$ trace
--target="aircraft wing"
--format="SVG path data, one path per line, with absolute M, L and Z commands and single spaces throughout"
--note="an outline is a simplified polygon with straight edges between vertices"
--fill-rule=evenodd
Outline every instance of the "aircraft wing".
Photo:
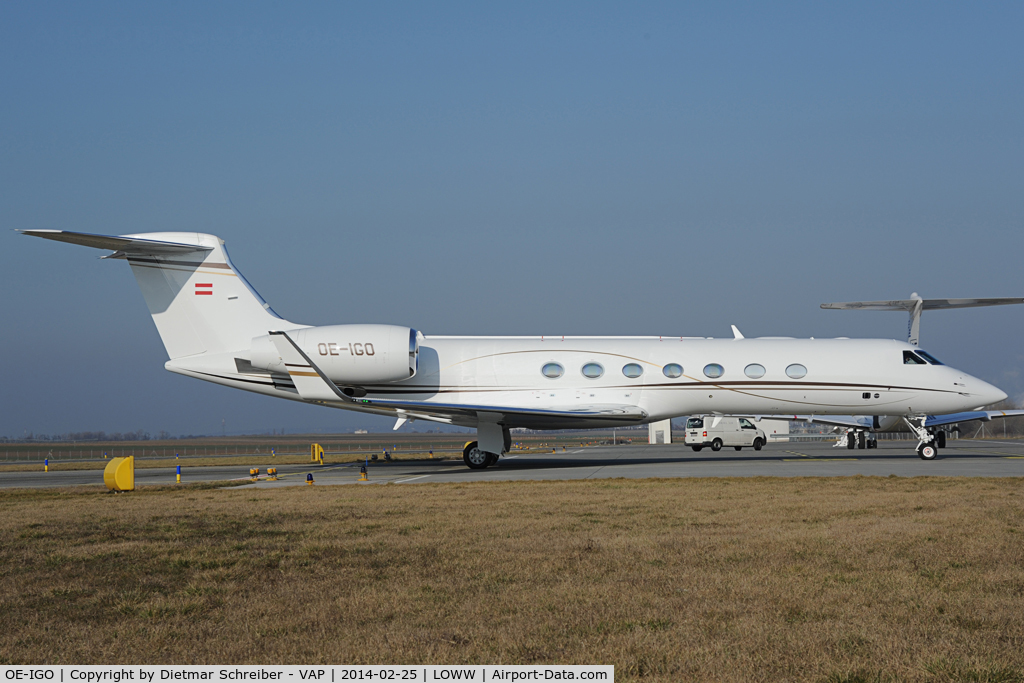
M 979 420 L 986 422 L 995 419 L 1020 416 L 1024 415 L 1024 410 L 1011 410 L 1007 411 L 972 411 L 942 415 L 932 416 L 927 416 L 924 425 L 925 427 L 936 426 Z
M 825 415 L 793 415 L 792 417 L 788 416 L 781 416 L 785 419 L 805 421 L 809 423 L 824 424 L 834 426 L 867 429 L 873 429 L 873 416 L 853 416 Z
M 478 420 L 485 414 L 489 421 L 499 422 L 511 428 L 519 427 L 540 428 L 570 428 L 574 426 L 613 426 L 617 424 L 635 424 L 648 416 L 646 412 L 634 405 L 602 404 L 579 406 L 532 408 L 492 405 L 453 404 L 429 402 L 413 402 L 384 399 L 361 398 L 354 400 L 356 404 L 367 408 L 394 411 L 397 417 L 409 419 L 423 419 L 455 423 Z
M 500 422 L 511 428 L 520 426 L 529 427 L 565 428 L 582 425 L 591 426 L 611 426 L 622 423 L 634 424 L 647 417 L 647 413 L 636 406 L 611 404 L 580 406 L 530 408 L 492 405 L 478 405 L 354 397 L 347 394 L 325 375 L 285 332 L 271 330 L 270 335 L 301 398 L 313 401 L 339 401 L 350 404 L 354 408 L 394 414 L 399 420 L 422 419 L 452 423 L 474 422 L 485 416 L 488 421 Z
M 924 310 L 962 308 L 1014 304 L 1024 303 L 1024 298 L 1014 297 L 995 297 L 991 298 L 928 299 L 915 299 L 880 301 L 842 302 L 820 304 L 822 309 L 844 310 L 895 310 L 912 311 L 917 303 Z
M 924 427 L 933 427 L 978 420 L 985 421 L 1009 417 L 1024 416 L 1024 410 L 1010 410 L 1006 411 L 971 411 L 948 414 L 926 416 Z M 806 421 L 812 423 L 825 424 L 842 427 L 872 430 L 876 428 L 872 416 L 803 415 L 795 415 L 791 417 L 786 415 L 786 419 Z

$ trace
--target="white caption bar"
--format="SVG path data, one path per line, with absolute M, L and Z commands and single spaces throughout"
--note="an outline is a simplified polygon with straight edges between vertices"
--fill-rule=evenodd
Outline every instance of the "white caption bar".
M 438 681 L 459 681 L 516 683 L 522 681 L 614 681 L 614 665 L 550 665 L 504 666 L 500 665 L 410 666 L 370 665 L 286 666 L 135 666 L 90 665 L 86 666 L 0 666 L 3 678 L 0 683 L 149 683 L 187 681 L 216 681 L 234 683 L 284 681 L 290 683 L 344 683 L 352 681 L 403 681 L 421 683 L 434 683 Z

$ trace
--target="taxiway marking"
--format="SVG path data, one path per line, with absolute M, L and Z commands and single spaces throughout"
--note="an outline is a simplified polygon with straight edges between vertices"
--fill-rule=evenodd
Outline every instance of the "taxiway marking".
M 804 456 L 803 458 L 797 459 L 782 459 L 783 462 L 843 462 L 856 461 L 856 458 L 812 458 L 809 456 Z

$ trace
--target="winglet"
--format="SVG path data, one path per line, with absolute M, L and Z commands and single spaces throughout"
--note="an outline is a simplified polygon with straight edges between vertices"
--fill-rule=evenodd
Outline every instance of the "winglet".
M 314 401 L 339 401 L 352 402 L 351 398 L 347 396 L 325 375 L 284 331 L 270 331 L 269 336 L 277 349 L 294 384 L 301 398 Z
M 735 339 L 742 339 L 746 338 L 743 335 L 735 325 L 731 325 L 731 328 Z

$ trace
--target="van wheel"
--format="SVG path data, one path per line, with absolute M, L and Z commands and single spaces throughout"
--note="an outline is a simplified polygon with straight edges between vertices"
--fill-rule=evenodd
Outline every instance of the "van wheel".
M 741 446 L 736 446 L 733 448 L 737 451 L 741 451 L 743 447 Z
M 700 452 L 702 450 L 703 446 L 691 446 L 692 450 L 696 452 Z
M 759 438 L 756 438 L 753 443 L 753 447 L 755 451 L 760 451 L 765 443 Z
M 716 452 L 721 450 L 723 443 L 721 439 L 715 438 L 711 445 L 711 449 Z

